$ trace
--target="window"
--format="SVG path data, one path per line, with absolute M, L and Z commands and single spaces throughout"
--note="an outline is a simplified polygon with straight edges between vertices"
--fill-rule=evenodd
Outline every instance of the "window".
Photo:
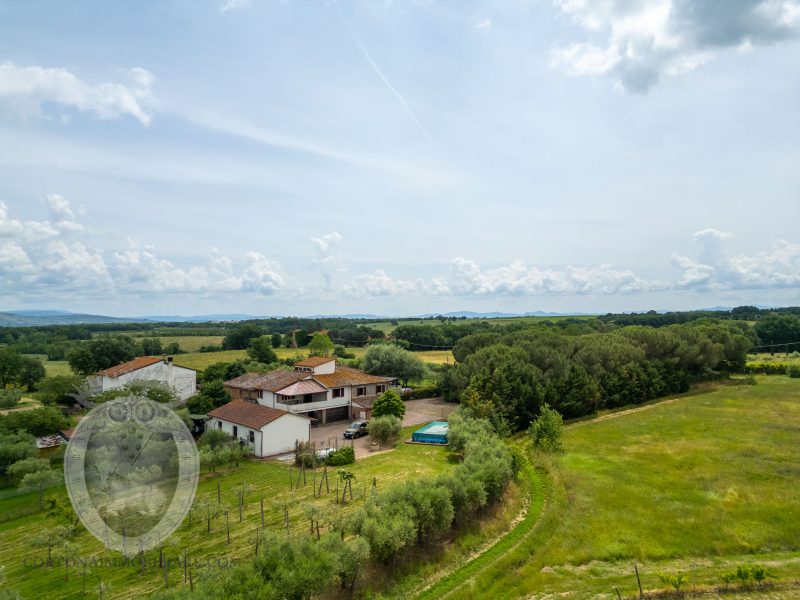
M 344 388 L 336 388 L 332 390 L 332 397 L 335 398 L 339 398 L 344 397 Z
M 221 430 L 223 429 L 223 425 L 221 421 L 218 421 L 217 424 L 219 430 Z
M 255 432 L 251 430 L 250 432 L 249 430 L 249 442 L 251 443 L 255 443 Z
M 362 396 L 366 395 L 366 386 L 362 386 L 364 387 L 358 387 L 356 391 L 356 396 Z
M 376 388 L 376 394 L 379 394 L 385 392 L 386 388 L 386 386 L 384 385 L 377 385 Z
M 238 436 L 238 427 L 235 425 L 234 424 L 232 431 L 233 438 Z

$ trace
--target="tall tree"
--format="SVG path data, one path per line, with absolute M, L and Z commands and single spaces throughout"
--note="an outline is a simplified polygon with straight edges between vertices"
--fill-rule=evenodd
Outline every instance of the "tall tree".
M 329 336 L 324 333 L 315 333 L 310 341 L 308 346 L 311 356 L 331 356 L 334 350 L 334 346 Z

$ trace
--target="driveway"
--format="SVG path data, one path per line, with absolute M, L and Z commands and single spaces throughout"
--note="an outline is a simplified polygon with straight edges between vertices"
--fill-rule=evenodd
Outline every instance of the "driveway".
M 423 424 L 435 420 L 444 420 L 456 408 L 457 404 L 445 402 L 439 397 L 406 401 L 406 413 L 403 420 L 403 427 Z M 317 448 L 332 447 L 336 448 L 346 445 L 350 445 L 351 441 L 343 438 L 343 432 L 349 426 L 350 422 L 345 420 L 311 428 L 310 441 L 316 442 Z M 356 460 L 381 452 L 385 452 L 390 449 L 377 449 L 371 446 L 370 436 L 365 436 L 351 442 L 355 450 Z

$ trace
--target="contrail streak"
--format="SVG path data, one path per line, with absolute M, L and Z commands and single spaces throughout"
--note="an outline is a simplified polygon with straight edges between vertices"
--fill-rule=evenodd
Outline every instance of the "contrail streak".
M 397 99 L 400 103 L 406 112 L 427 139 L 435 151 L 438 152 L 438 148 L 433 138 L 416 116 L 404 98 L 400 93 L 387 78 L 367 50 L 345 22 L 345 25 L 352 39 L 364 57 L 378 76 Z

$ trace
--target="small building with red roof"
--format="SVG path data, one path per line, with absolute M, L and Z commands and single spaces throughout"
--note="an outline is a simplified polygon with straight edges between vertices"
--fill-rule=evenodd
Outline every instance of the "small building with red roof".
M 206 425 L 206 430 L 217 429 L 225 432 L 245 445 L 257 457 L 265 457 L 294 451 L 296 441 L 308 442 L 310 435 L 310 419 L 304 416 L 242 400 L 234 400 L 207 413 L 210 418 Z
M 179 399 L 185 400 L 196 393 L 196 371 L 192 369 L 175 365 L 171 356 L 160 357 L 142 356 L 121 364 L 100 371 L 89 379 L 89 386 L 92 394 L 119 388 L 135 381 L 150 381 L 157 382 L 171 388 Z

